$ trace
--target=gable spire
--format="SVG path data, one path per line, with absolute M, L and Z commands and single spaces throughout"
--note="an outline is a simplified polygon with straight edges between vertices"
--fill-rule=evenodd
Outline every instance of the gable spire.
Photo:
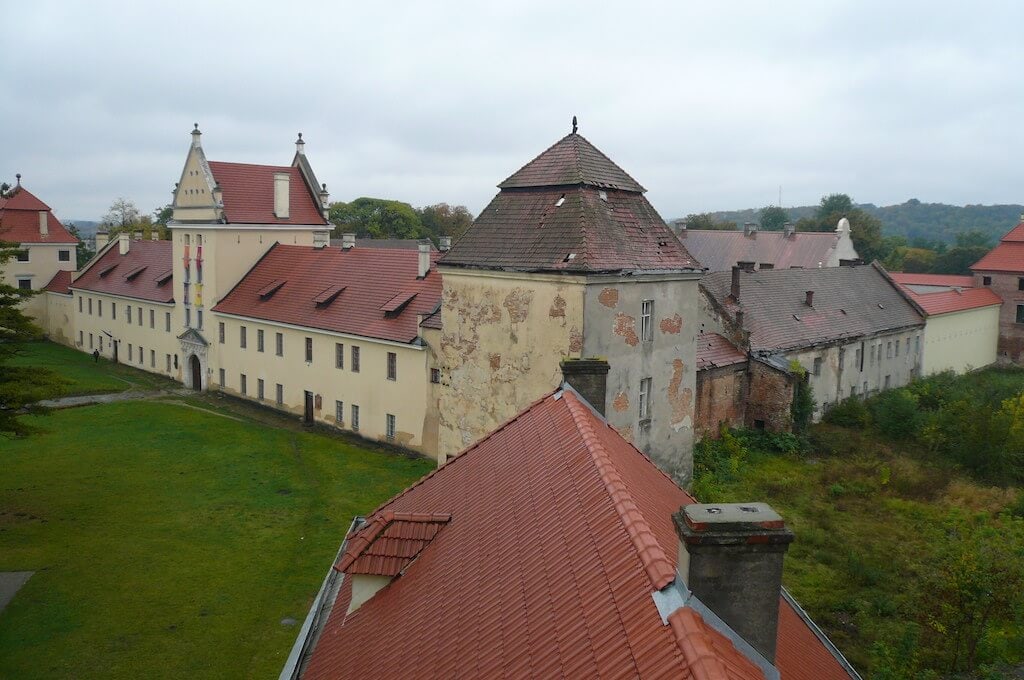
M 572 134 L 576 134 L 578 129 L 577 116 L 573 114 L 572 121 Z
M 191 133 L 192 139 L 192 144 L 193 148 L 201 148 L 201 143 L 200 139 L 202 134 L 199 128 L 198 123 L 194 123 L 194 128 Z

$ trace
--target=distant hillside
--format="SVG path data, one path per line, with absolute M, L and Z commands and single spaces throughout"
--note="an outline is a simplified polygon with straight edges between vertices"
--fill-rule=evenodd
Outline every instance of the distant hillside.
M 87 237 L 93 237 L 100 223 L 99 221 L 82 220 L 68 219 L 61 221 L 65 224 L 74 224 L 77 228 L 82 236 Z
M 883 224 L 883 235 L 888 236 L 898 235 L 906 237 L 909 241 L 920 238 L 953 243 L 958 233 L 974 230 L 984 233 L 994 243 L 1020 221 L 1024 206 L 1016 204 L 987 206 L 983 205 L 958 206 L 939 203 L 923 203 L 914 198 L 902 204 L 881 207 L 871 204 L 858 204 L 861 208 L 879 218 Z M 757 222 L 760 208 L 734 211 L 722 211 L 711 213 L 715 219 L 735 222 L 740 225 L 746 222 Z M 786 207 L 790 219 L 794 222 L 803 217 L 813 216 L 818 206 Z

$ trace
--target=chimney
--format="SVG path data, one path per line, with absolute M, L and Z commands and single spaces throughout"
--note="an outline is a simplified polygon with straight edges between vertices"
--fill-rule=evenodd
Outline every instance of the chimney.
M 121 256 L 125 255 L 129 252 L 130 244 L 130 235 L 126 232 L 122 232 L 118 234 L 119 244 L 119 252 Z
M 676 228 L 677 237 L 681 238 L 686 238 L 688 226 L 688 223 L 686 219 L 680 219 L 675 222 L 674 225 Z
M 775 663 L 778 616 L 784 556 L 794 536 L 777 513 L 765 503 L 690 504 L 674 514 L 673 519 L 680 542 L 678 567 L 688 589 L 704 604 L 771 663 Z
M 223 207 L 223 198 L 222 189 L 218 181 L 214 186 L 212 192 L 212 197 L 214 201 L 215 206 L 219 207 Z
M 585 358 L 583 359 L 564 359 L 560 363 L 564 381 L 577 392 L 599 413 L 604 416 L 606 408 L 607 375 L 610 369 L 610 365 L 606 360 L 593 358 Z
M 134 236 L 134 240 L 139 241 L 141 241 L 143 236 L 143 232 L 140 230 L 136 231 L 134 231 L 133 236 Z
M 805 304 L 809 307 L 813 307 L 813 302 L 814 292 L 813 290 L 809 290 L 805 292 Z
M 286 172 L 274 173 L 274 214 L 277 219 L 289 219 L 290 174 Z
M 742 269 L 740 266 L 732 266 L 732 275 L 730 295 L 733 299 L 738 301 L 740 297 L 740 277 Z
M 342 233 L 342 242 L 341 246 L 343 250 L 349 250 L 355 246 L 355 233 Z
M 154 227 L 151 230 L 151 240 L 154 241 L 159 241 L 160 237 L 158 228 Z
M 430 269 L 430 255 L 431 245 L 428 243 L 420 243 L 418 246 L 418 278 L 422 279 L 427 275 Z
M 439 239 L 439 250 L 443 252 L 447 252 L 451 248 L 452 242 L 452 238 L 449 236 L 440 236 Z
M 298 137 L 295 143 L 296 147 L 296 151 L 297 155 L 304 156 L 305 154 L 304 149 L 305 143 L 302 138 L 302 132 L 298 132 Z
M 795 230 L 794 225 L 790 222 L 785 222 L 783 226 L 784 237 L 787 238 L 793 236 Z
M 101 249 L 108 243 L 109 239 L 109 235 L 107 231 L 103 230 L 97 230 L 95 237 L 95 248 L 97 252 Z
M 756 235 L 757 227 L 756 223 L 752 222 L 746 222 L 744 225 L 744 232 L 745 236 L 749 236 Z
M 329 244 L 330 236 L 329 231 L 315 231 L 313 234 L 313 247 L 316 249 L 323 249 Z
M 41 236 L 48 236 L 48 215 L 46 211 L 38 211 L 39 227 L 39 232 Z
M 319 195 L 321 206 L 321 208 L 324 219 L 329 219 L 329 193 L 327 189 L 326 183 L 323 183 Z

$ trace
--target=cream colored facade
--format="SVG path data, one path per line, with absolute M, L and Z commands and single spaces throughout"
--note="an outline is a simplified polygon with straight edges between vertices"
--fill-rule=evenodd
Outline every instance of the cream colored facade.
M 1000 305 L 994 305 L 957 312 L 927 316 L 924 335 L 923 374 L 930 375 L 947 370 L 962 373 L 996 363 L 999 332 Z
M 17 288 L 20 280 L 30 280 L 32 290 L 39 290 L 46 286 L 58 271 L 73 271 L 75 267 L 76 244 L 22 243 L 18 249 L 28 252 L 28 261 L 19 261 L 13 258 L 3 264 L 2 273 L 4 283 Z M 61 261 L 62 254 L 67 260 Z

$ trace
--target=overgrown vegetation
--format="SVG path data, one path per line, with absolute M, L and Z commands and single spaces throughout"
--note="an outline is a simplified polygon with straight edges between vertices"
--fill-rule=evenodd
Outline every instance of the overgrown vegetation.
M 780 511 L 797 535 L 786 562 L 785 584 L 866 677 L 889 679 L 995 677 L 1024 662 L 1024 468 L 1024 370 L 991 369 L 959 378 L 945 373 L 866 400 L 848 400 L 828 412 L 825 423 L 810 427 L 804 437 L 726 430 L 720 439 L 703 441 L 695 451 L 693 493 L 703 501 L 767 501 Z

